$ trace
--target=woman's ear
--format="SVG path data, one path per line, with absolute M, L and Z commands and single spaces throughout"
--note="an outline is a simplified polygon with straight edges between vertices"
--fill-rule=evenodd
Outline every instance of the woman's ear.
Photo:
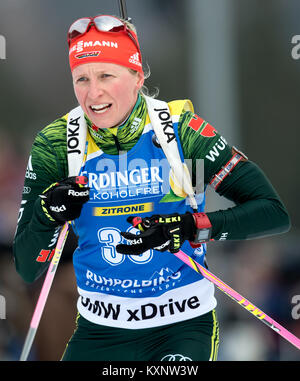
M 145 73 L 137 72 L 137 84 L 138 90 L 140 90 L 144 84 L 145 79 L 144 74 Z

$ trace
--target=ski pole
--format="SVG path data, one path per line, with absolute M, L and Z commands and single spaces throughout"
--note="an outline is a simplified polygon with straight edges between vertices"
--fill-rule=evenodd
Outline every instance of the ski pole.
M 126 0 L 119 0 L 119 9 L 121 18 L 125 19 L 123 20 L 131 21 L 131 18 L 129 17 L 128 16 L 126 4 Z
M 68 235 L 69 229 L 69 225 L 67 221 L 61 230 L 55 250 L 55 252 L 50 263 L 44 282 L 42 288 L 38 301 L 35 308 L 34 312 L 22 351 L 20 358 L 20 361 L 26 361 L 30 352 L 39 324 L 45 305 L 48 296 L 61 256 Z
M 36 332 L 38 328 L 43 311 L 45 306 L 52 283 L 58 266 L 69 231 L 69 222 L 65 222 L 63 226 L 59 235 L 54 254 L 50 263 L 42 288 L 41 292 L 38 299 L 30 325 L 29 331 L 28 331 L 22 351 L 20 358 L 20 361 L 26 361 L 32 346 Z M 76 183 L 82 186 L 87 184 L 87 178 L 84 176 L 76 176 Z
M 300 349 L 300 339 L 287 330 L 275 321 L 249 301 L 218 278 L 204 267 L 198 263 L 185 253 L 181 250 L 173 254 L 197 272 L 203 275 L 203 277 L 207 279 L 216 285 L 218 289 L 223 292 L 243 307 L 249 312 L 268 326 L 288 341 L 298 349 Z

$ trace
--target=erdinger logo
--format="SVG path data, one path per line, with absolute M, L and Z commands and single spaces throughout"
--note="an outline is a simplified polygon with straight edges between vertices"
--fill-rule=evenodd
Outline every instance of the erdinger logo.
M 192 359 L 181 354 L 169 354 L 165 356 L 159 361 L 193 361 Z

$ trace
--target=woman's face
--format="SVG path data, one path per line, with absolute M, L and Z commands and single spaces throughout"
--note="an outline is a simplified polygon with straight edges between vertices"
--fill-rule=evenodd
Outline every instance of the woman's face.
M 138 93 L 144 82 L 144 77 L 141 73 L 132 74 L 128 68 L 113 63 L 96 62 L 98 63 L 88 63 L 75 67 L 72 73 L 74 90 L 78 102 L 93 124 L 100 128 L 108 128 L 117 126 L 123 122 L 130 114 L 136 102 Z

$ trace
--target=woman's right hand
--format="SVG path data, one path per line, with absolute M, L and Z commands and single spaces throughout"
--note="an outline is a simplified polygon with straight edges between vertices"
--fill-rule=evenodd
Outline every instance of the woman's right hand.
M 85 185 L 87 182 L 87 178 L 83 176 L 73 176 L 51 185 L 40 195 L 42 208 L 47 217 L 53 222 L 57 222 L 59 225 L 63 225 L 67 221 L 74 220 L 80 216 L 83 204 L 89 201 L 89 192 L 90 188 Z

